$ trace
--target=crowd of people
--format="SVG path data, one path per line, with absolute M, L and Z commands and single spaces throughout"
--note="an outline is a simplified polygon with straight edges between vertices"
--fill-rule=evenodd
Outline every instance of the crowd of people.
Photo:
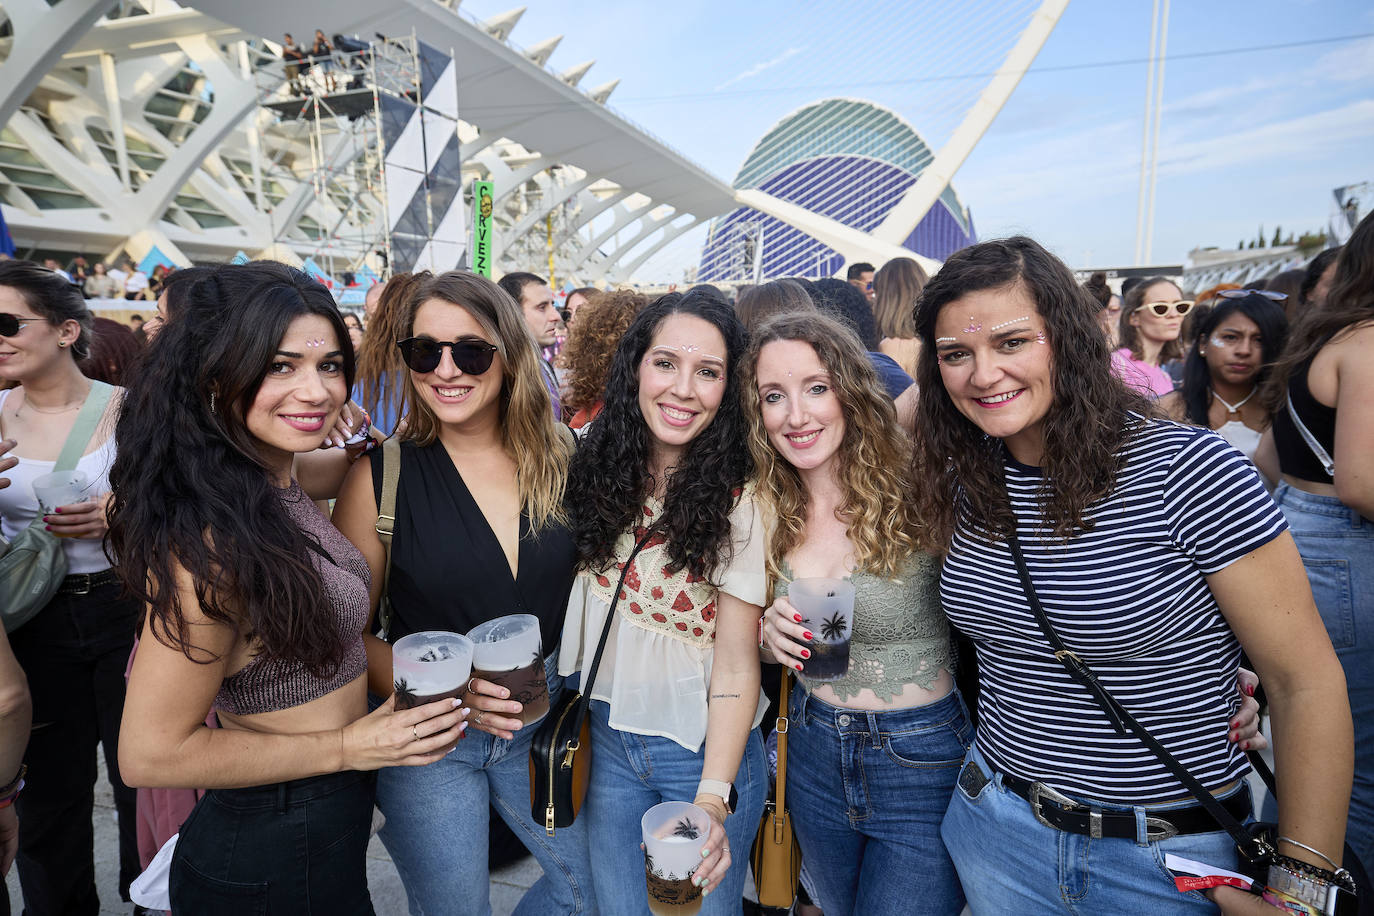
M 743 911 L 751 847 L 788 737 L 787 805 L 803 857 L 798 914 L 1327 912 L 1327 889 L 1374 862 L 1374 416 L 1361 396 L 1374 370 L 1374 217 L 1342 249 L 1317 256 L 1300 277 L 1185 293 L 1171 277 L 1145 278 L 1116 293 L 1099 274 L 1080 284 L 1057 257 L 1027 237 L 981 242 L 954 254 L 930 277 L 914 259 L 851 265 L 846 280 L 778 279 L 729 294 L 706 284 L 651 299 L 635 291 L 576 289 L 562 298 L 536 274 L 399 273 L 369 290 L 362 316 L 343 315 L 324 286 L 275 262 L 188 268 L 164 277 L 145 339 L 88 311 L 76 275 L 20 261 L 0 262 L 0 531 L 12 540 L 33 523 L 58 538 L 66 569 L 55 597 L 0 643 L 0 827 L 0 869 L 16 860 L 27 913 L 93 913 L 99 907 L 91 858 L 95 753 L 103 748 L 120 824 L 120 894 L 175 834 L 166 887 L 175 913 L 373 913 L 364 852 L 378 831 L 416 913 L 488 914 L 488 839 L 493 811 L 542 868 L 516 913 L 646 913 L 640 816 L 660 801 L 693 801 L 711 823 L 692 881 L 707 915 Z M 511 612 L 537 617 L 551 709 L 571 690 L 589 697 L 590 778 L 580 814 L 555 830 L 530 811 L 530 749 L 538 725 L 506 686 L 474 674 L 457 699 L 397 705 L 390 644 L 420 631 L 465 632 Z M 1237 842 L 1211 812 L 1277 823 L 1262 895 L 1174 880 L 1166 856 L 1239 872 Z M 848 665 L 837 678 L 819 672 L 820 635 L 788 596 L 794 582 L 844 579 L 853 596 Z M 72 439 L 89 488 L 77 503 L 40 507 L 32 482 L 52 470 Z M 1267 815 L 1250 798 L 1249 754 L 1271 746 L 1279 783 Z

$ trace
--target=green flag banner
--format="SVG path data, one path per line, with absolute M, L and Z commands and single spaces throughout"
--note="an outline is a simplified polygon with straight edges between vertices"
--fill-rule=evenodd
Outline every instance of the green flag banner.
M 490 278 L 492 273 L 492 256 L 493 240 L 492 236 L 493 182 L 477 180 L 473 184 L 473 208 L 474 220 L 471 264 L 474 273 Z

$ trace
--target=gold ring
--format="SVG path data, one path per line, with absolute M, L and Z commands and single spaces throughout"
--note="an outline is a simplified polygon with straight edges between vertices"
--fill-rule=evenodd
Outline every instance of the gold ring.
M 486 711 L 479 711 L 474 723 L 480 727 L 482 725 L 483 717 Z
M 412 728 L 414 739 L 416 741 L 420 740 L 420 736 L 418 734 L 418 725 L 413 725 Z

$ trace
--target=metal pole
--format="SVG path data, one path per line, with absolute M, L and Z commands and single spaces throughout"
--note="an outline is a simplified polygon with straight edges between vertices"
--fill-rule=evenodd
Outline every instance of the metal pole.
M 764 239 L 762 222 L 755 223 L 755 246 L 753 270 L 753 281 L 755 285 L 759 285 L 762 281 L 763 267 L 763 247 Z
M 1147 90 L 1145 96 L 1145 107 L 1142 128 L 1140 171 L 1138 190 L 1136 233 L 1134 253 L 1134 263 L 1138 265 L 1142 264 L 1144 223 L 1146 206 L 1145 202 L 1153 100 L 1154 96 L 1154 84 L 1160 12 L 1160 0 L 1153 0 L 1149 54 L 1149 60 L 1147 66 Z
M 1162 17 L 1159 39 L 1159 49 L 1155 87 L 1154 116 L 1153 136 L 1150 156 L 1149 185 L 1147 200 L 1147 209 L 1143 242 L 1143 263 L 1149 264 L 1152 259 L 1152 250 L 1156 193 L 1157 151 L 1159 141 L 1167 48 L 1167 41 L 1170 5 L 1170 0 L 1163 0 Z
M 376 132 L 376 141 L 378 196 L 380 203 L 380 221 L 385 261 L 379 273 L 379 278 L 384 282 L 390 278 L 393 268 L 392 232 L 386 176 L 386 143 L 381 109 L 376 50 L 374 44 L 369 41 L 365 69 L 371 85 L 373 101 L 373 114 Z
M 553 224 L 552 211 L 546 215 L 546 227 L 549 286 L 552 288 L 556 286 L 555 279 L 555 264 L 553 234 Z

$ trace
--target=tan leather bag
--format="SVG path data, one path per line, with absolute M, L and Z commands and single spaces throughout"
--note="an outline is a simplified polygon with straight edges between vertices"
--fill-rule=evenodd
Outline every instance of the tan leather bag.
M 785 804 L 787 756 L 788 711 L 790 700 L 791 673 L 784 667 L 780 697 L 780 712 L 777 722 L 777 772 L 774 797 L 767 801 L 752 850 L 751 861 L 759 903 L 767 907 L 790 908 L 795 901 L 801 865 L 801 854 Z

